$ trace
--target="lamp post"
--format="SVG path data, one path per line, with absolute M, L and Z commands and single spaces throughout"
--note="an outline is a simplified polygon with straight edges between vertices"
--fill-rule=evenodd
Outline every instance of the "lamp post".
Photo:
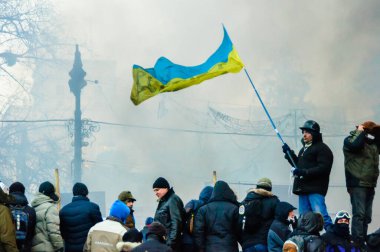
M 82 142 L 83 138 L 82 133 L 81 103 L 81 91 L 87 84 L 84 78 L 86 74 L 82 67 L 81 55 L 79 51 L 79 47 L 80 46 L 76 45 L 75 57 L 73 67 L 69 74 L 71 78 L 68 83 L 69 83 L 70 91 L 74 94 L 75 98 L 75 108 L 74 131 L 74 158 L 72 163 L 73 165 L 73 182 L 81 182 L 82 172 Z

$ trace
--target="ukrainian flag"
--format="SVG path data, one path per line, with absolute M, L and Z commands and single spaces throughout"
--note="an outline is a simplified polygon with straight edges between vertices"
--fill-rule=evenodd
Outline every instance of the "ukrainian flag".
M 223 26 L 224 36 L 222 43 L 219 47 L 203 64 L 196 66 L 184 66 L 176 64 L 164 57 L 160 57 L 153 68 L 147 68 L 145 69 L 137 65 L 133 65 L 133 77 L 134 81 L 131 93 L 131 99 L 134 104 L 137 105 L 151 97 L 164 92 L 173 92 L 202 82 L 226 73 L 238 73 L 244 66 L 233 45 L 225 28 Z

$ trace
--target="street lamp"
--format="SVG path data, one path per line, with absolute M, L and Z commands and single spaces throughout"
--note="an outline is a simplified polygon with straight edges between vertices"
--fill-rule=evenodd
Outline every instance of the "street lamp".
M 85 87 L 87 83 L 84 77 L 86 76 L 86 72 L 83 70 L 82 65 L 81 55 L 79 51 L 79 47 L 80 46 L 76 45 L 75 57 L 73 67 L 69 74 L 71 78 L 68 83 L 69 83 L 70 91 L 74 94 L 75 98 L 75 108 L 74 131 L 74 158 L 72 163 L 74 167 L 73 170 L 73 183 L 81 182 L 82 170 L 82 130 L 81 107 L 81 90 Z

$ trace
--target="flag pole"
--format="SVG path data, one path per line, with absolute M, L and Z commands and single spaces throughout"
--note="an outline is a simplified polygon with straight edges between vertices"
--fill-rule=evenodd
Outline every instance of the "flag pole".
M 244 68 L 245 73 L 255 92 L 266 114 L 276 134 L 284 146 L 285 143 L 283 139 L 269 113 L 258 92 L 246 68 Z M 297 167 L 291 155 L 289 150 L 287 150 L 287 154 L 290 159 L 292 164 L 294 168 L 298 168 Z

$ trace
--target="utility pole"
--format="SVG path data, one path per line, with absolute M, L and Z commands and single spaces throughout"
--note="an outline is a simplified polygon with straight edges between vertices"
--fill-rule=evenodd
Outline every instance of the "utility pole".
M 75 98 L 75 102 L 74 137 L 74 158 L 72 162 L 73 168 L 73 183 L 77 182 L 81 182 L 82 172 L 82 143 L 83 139 L 82 132 L 81 104 L 81 91 L 87 84 L 84 78 L 86 76 L 86 72 L 83 70 L 82 65 L 81 55 L 79 51 L 79 47 L 80 46 L 76 45 L 75 57 L 73 67 L 69 74 L 71 78 L 68 83 L 69 83 L 70 91 L 74 94 Z

